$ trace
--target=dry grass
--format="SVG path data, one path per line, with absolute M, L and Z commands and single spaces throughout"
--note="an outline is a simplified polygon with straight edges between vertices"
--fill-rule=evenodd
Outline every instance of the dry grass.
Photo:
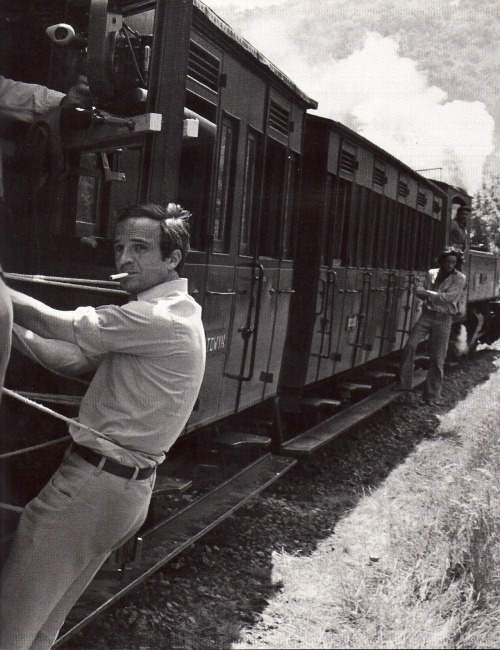
M 310 557 L 295 557 L 283 553 L 274 555 L 273 580 L 283 584 L 282 590 L 268 605 L 259 624 L 244 632 L 233 648 L 500 648 L 500 628 L 498 567 L 500 558 L 500 502 L 499 498 L 500 452 L 498 437 L 500 418 L 500 374 L 498 370 L 486 383 L 476 389 L 452 411 L 443 417 L 435 438 L 421 443 L 412 455 L 390 475 L 383 485 L 371 494 L 364 496 L 356 508 L 336 526 L 335 534 L 323 542 Z

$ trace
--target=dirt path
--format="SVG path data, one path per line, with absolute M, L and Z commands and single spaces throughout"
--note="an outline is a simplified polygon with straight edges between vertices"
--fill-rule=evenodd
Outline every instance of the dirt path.
M 275 484 L 142 586 L 71 640 L 65 647 L 83 650 L 204 650 L 209 648 L 226 649 L 237 639 L 240 630 L 259 619 L 268 600 L 280 586 L 271 582 L 272 552 L 281 550 L 298 555 L 308 555 L 320 541 L 331 534 L 339 518 L 354 507 L 362 495 L 379 484 L 413 449 L 420 441 L 433 436 L 439 422 L 437 414 L 445 412 L 466 396 L 469 390 L 489 377 L 498 352 L 484 351 L 459 366 L 447 370 L 443 407 L 429 407 L 417 402 L 404 406 L 395 402 L 379 414 L 297 466 Z

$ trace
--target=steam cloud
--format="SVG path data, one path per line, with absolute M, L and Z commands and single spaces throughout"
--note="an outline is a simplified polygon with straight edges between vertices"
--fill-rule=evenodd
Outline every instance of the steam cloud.
M 427 74 L 419 68 L 417 61 L 401 56 L 396 38 L 382 36 L 375 32 L 366 32 L 364 40 L 347 57 L 335 59 L 331 56 L 324 38 L 316 38 L 310 11 L 311 5 L 302 0 L 211 0 L 210 6 L 287 75 L 305 92 L 320 103 L 317 113 L 344 123 L 415 169 L 440 168 L 423 175 L 464 187 L 471 194 L 480 187 L 485 159 L 494 149 L 494 120 L 482 102 L 457 100 L 448 101 L 445 90 L 429 84 Z M 325 20 L 323 1 L 317 4 L 317 22 Z M 328 20 L 335 20 L 330 12 Z

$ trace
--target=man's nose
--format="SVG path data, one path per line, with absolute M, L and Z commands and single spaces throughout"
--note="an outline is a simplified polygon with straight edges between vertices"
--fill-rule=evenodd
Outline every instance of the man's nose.
M 124 248 L 117 256 L 117 257 L 116 261 L 117 265 L 123 266 L 128 263 L 133 262 L 133 256 L 131 252 L 128 248 Z

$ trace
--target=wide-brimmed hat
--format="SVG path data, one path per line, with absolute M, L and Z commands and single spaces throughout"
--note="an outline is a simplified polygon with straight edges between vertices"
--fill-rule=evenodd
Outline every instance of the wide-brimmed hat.
M 444 249 L 439 255 L 437 259 L 438 264 L 440 265 L 446 257 L 453 255 L 457 258 L 457 264 L 461 265 L 464 258 L 464 254 L 462 250 L 453 246 L 451 246 Z

